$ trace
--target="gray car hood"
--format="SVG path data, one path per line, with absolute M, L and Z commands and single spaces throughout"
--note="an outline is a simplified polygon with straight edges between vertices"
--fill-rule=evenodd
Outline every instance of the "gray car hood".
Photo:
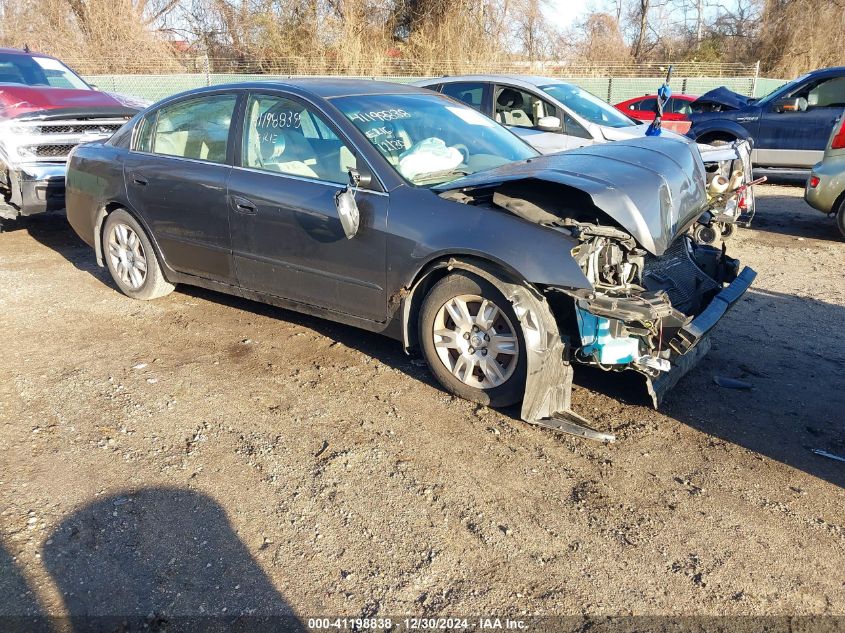
M 681 137 L 646 137 L 587 147 L 512 163 L 480 172 L 434 187 L 437 192 L 464 190 L 520 180 L 536 180 L 573 187 L 588 194 L 596 206 L 631 234 L 643 248 L 656 255 L 661 255 L 679 234 L 683 233 L 704 212 L 707 201 L 704 164 L 695 144 Z

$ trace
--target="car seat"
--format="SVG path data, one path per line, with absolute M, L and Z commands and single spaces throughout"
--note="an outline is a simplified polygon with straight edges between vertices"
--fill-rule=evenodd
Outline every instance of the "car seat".
M 301 126 L 297 127 L 289 126 L 282 127 L 260 126 L 258 121 L 273 121 L 278 119 L 268 115 L 273 109 L 261 112 L 257 104 L 250 113 L 246 148 L 247 166 L 311 178 L 320 178 L 314 168 L 317 163 L 316 154 L 303 134 Z
M 530 116 L 522 109 L 524 106 L 524 101 L 521 93 L 515 90 L 508 88 L 502 89 L 497 98 L 496 115 L 496 120 L 504 125 L 524 127 L 533 127 L 534 123 Z

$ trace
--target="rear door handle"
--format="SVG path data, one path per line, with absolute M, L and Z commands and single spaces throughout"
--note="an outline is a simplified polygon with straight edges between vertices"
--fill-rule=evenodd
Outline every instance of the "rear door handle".
M 231 207 L 238 213 L 246 215 L 252 215 L 257 213 L 257 206 L 247 198 L 236 196 L 230 196 Z
M 137 185 L 141 186 L 145 186 L 148 184 L 148 180 L 143 176 L 140 174 L 133 174 L 132 178 L 134 183 Z

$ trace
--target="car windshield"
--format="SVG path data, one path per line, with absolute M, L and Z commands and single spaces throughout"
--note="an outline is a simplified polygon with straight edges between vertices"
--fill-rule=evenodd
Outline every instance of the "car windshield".
M 537 152 L 509 131 L 477 111 L 438 95 L 365 95 L 335 98 L 333 102 L 350 121 L 354 124 L 405 179 L 416 185 L 434 186 L 478 171 L 537 156 Z
M 541 86 L 542 90 L 566 106 L 576 114 L 592 123 L 603 126 L 617 128 L 635 126 L 641 123 L 630 118 L 594 95 L 574 85 L 563 83 Z
M 51 58 L 34 55 L 30 56 L 22 54 L 7 54 L 0 54 L 0 84 L 15 84 L 61 88 L 91 90 L 90 86 L 58 60 Z

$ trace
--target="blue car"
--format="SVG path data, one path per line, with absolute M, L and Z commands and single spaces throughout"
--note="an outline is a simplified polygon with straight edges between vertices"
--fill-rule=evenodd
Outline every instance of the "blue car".
M 754 144 L 752 160 L 755 166 L 806 169 L 820 161 L 833 127 L 845 108 L 845 67 L 835 67 L 810 72 L 778 88 L 763 98 L 753 99 L 733 92 L 725 88 L 718 88 L 700 97 L 692 106 L 690 136 L 703 144 L 751 138 Z

